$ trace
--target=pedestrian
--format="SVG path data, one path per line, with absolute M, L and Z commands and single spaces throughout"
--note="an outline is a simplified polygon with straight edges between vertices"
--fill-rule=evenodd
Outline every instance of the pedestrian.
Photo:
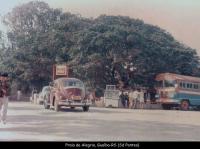
M 125 108 L 128 108 L 129 106 L 129 97 L 127 91 L 124 96 L 125 104 Z
M 143 109 L 144 107 L 144 92 L 141 88 L 139 91 L 139 101 L 140 109 Z
M 155 103 L 156 97 L 155 98 L 156 94 L 156 89 L 153 87 L 152 86 L 149 90 L 150 98 L 151 105 L 153 103 Z
M 4 123 L 2 124 L 6 124 L 7 115 L 8 101 L 9 91 L 9 87 L 6 81 L 4 80 L 3 80 L 0 85 L 0 121 Z
M 125 95 L 123 91 L 122 90 L 120 97 L 119 97 L 121 102 L 124 108 L 125 106 Z
M 18 89 L 17 94 L 17 100 L 19 101 L 21 98 L 21 91 L 22 90 Z
M 133 101 L 134 103 L 133 99 L 134 101 L 133 94 L 133 90 L 130 90 L 128 95 L 129 97 L 129 108 L 132 108 L 133 106 Z
M 137 106 L 139 101 L 139 97 L 140 95 L 138 89 L 137 89 L 133 91 L 133 107 L 135 110 Z
M 147 90 L 144 90 L 144 104 L 148 103 L 147 102 L 148 97 L 148 93 Z
M 37 91 L 35 87 L 32 92 L 32 97 L 33 103 L 35 103 L 36 105 L 37 101 Z

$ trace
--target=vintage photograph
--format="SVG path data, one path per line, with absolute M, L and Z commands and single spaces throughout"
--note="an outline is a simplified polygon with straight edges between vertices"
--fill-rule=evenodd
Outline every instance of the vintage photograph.
M 0 0 L 0 142 L 7 141 L 111 141 L 200 141 L 200 28 L 200 0 L 194 0 Z M 123 144 L 111 144 L 115 147 L 128 147 Z M 139 147 L 139 144 L 126 144 L 130 147 Z M 106 147 L 105 144 L 98 144 L 102 147 Z

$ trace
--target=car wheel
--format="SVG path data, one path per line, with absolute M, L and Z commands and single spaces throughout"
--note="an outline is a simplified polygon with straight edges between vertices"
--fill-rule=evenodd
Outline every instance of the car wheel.
M 54 108 L 54 109 L 56 112 L 60 111 L 60 106 L 59 106 L 57 101 L 55 99 Z
M 89 111 L 89 106 L 83 106 L 83 111 L 85 112 Z
M 189 101 L 185 100 L 184 99 L 181 103 L 181 110 L 187 111 L 188 109 L 189 111 L 189 105 L 190 107 Z
M 49 109 L 50 108 L 50 104 L 49 106 L 47 99 L 45 97 L 43 104 L 45 109 Z

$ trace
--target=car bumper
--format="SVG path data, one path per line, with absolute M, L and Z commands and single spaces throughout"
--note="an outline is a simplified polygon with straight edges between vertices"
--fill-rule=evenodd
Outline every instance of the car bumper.
M 65 100 L 67 101 L 60 101 L 57 103 L 61 106 L 70 106 L 68 107 L 72 106 L 73 108 L 73 106 L 80 107 L 85 106 L 89 106 L 93 103 L 89 102 L 79 102 L 69 101 Z
M 171 99 L 162 99 L 157 101 L 162 104 L 168 104 L 179 105 L 180 103 L 180 101 L 179 100 Z

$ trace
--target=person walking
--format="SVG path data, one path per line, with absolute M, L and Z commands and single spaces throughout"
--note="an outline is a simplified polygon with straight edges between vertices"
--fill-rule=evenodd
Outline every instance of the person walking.
M 8 102 L 9 88 L 6 81 L 2 81 L 0 87 L 0 121 L 4 123 L 2 124 L 6 124 L 7 114 Z

